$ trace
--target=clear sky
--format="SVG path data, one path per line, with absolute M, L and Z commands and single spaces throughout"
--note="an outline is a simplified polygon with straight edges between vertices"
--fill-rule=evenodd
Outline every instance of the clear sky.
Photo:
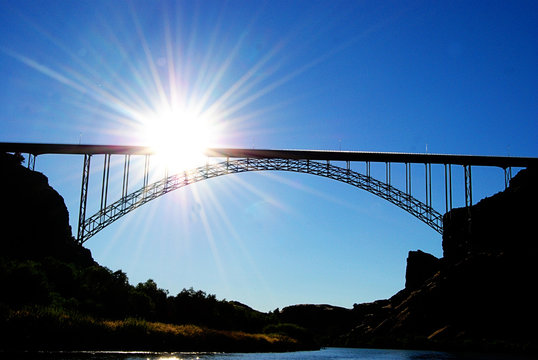
M 534 1 L 148 1 L 1 1 L 0 9 L 0 142 L 167 145 L 170 137 L 191 148 L 202 145 L 227 147 L 383 151 L 489 155 L 538 156 L 538 3 Z M 230 300 L 238 300 L 264 312 L 298 303 L 327 303 L 346 307 L 391 296 L 403 287 L 407 252 L 420 249 L 442 257 L 441 236 L 406 212 L 366 192 L 341 183 L 308 175 L 267 172 L 231 175 L 198 183 L 168 194 L 132 212 L 85 243 L 99 264 L 126 272 L 132 284 L 152 278 L 172 295 L 191 286 Z M 76 232 L 82 160 L 81 156 L 38 156 L 36 170 L 46 173 L 52 186 L 64 196 Z M 478 169 L 473 170 L 473 198 L 488 197 L 504 187 L 502 170 Z M 89 213 L 96 211 L 99 196 L 101 157 L 93 158 Z M 455 206 L 463 205 L 461 169 L 454 169 Z M 190 125 L 160 129 L 157 125 L 180 118 L 190 118 Z M 118 187 L 122 159 L 117 157 L 111 175 Z M 443 194 L 434 197 L 434 207 L 444 213 Z M 441 186 L 442 168 L 434 170 L 434 188 Z M 421 190 L 423 174 L 418 166 L 414 187 Z M 373 173 L 383 180 L 384 167 L 377 167 Z M 396 181 L 403 170 L 395 166 L 393 176 Z M 120 195 L 118 188 L 109 195 L 112 202 Z M 361 163 L 352 166 L 361 172 Z

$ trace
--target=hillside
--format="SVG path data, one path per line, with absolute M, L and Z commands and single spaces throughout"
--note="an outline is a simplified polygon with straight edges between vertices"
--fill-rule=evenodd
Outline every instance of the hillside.
M 311 340 L 304 337 L 299 341 L 289 335 L 289 329 L 279 325 L 274 316 L 256 311 L 243 304 L 216 299 L 215 295 L 192 289 L 184 289 L 176 295 L 170 295 L 150 279 L 143 283 L 131 285 L 126 274 L 120 270 L 113 271 L 96 263 L 88 250 L 75 242 L 69 224 L 69 215 L 63 199 L 48 183 L 46 176 L 21 166 L 21 156 L 0 153 L 0 187 L 8 190 L 0 206 L 2 215 L 0 219 L 0 281 L 2 288 L 0 295 L 0 350 L 85 349 L 111 349 L 185 351 L 286 351 L 317 347 Z

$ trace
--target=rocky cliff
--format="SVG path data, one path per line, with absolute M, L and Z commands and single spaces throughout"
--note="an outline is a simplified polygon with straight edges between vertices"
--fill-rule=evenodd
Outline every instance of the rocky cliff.
M 535 226 L 538 198 L 538 170 L 526 168 L 513 178 L 507 190 L 481 201 L 469 209 L 458 207 L 444 216 L 443 257 L 439 259 L 419 251 L 409 253 L 405 288 L 389 299 L 366 304 L 355 305 L 352 311 L 356 327 L 341 338 L 341 345 L 354 346 L 420 347 L 481 350 L 536 351 L 535 341 L 537 333 L 538 310 L 534 301 L 534 290 L 538 273 L 535 260 L 538 255 Z
M 32 171 L 20 165 L 22 159 L 20 156 L 0 153 L 0 168 L 2 172 L 0 179 L 0 188 L 4 191 L 0 208 L 1 212 L 0 221 L 0 257 L 30 259 L 51 256 L 69 262 L 88 265 L 94 264 L 90 251 L 77 244 L 72 235 L 69 223 L 69 214 L 63 199 L 49 184 L 46 176 L 38 172 Z

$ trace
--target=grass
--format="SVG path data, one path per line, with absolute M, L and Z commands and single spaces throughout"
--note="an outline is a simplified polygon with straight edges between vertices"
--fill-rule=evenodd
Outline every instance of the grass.
M 215 330 L 193 325 L 179 325 L 154 322 L 131 318 L 120 320 L 98 319 L 85 315 L 49 307 L 33 307 L 20 310 L 11 310 L 0 322 L 0 350 L 8 351 L 57 350 L 133 350 L 168 351 L 207 351 L 240 352 L 290 351 L 303 349 L 302 344 L 289 336 L 274 334 L 254 334 L 237 331 Z

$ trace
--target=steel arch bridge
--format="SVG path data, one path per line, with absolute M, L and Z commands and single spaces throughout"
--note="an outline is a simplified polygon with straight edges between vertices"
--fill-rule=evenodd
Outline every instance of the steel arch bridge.
M 152 148 L 140 146 L 17 143 L 0 143 L 0 152 L 23 153 L 28 154 L 27 168 L 34 170 L 37 155 L 47 154 L 69 154 L 84 155 L 78 225 L 77 241 L 82 244 L 104 228 L 128 213 L 148 202 L 172 191 L 197 182 L 225 175 L 253 171 L 284 171 L 308 174 L 329 178 L 367 191 L 403 209 L 423 222 L 439 233 L 443 234 L 443 215 L 432 206 L 432 165 L 444 165 L 444 191 L 446 212 L 452 209 L 452 165 L 463 166 L 465 207 L 469 208 L 472 204 L 472 187 L 471 168 L 477 166 L 503 168 L 506 188 L 512 175 L 512 167 L 521 167 L 538 166 L 538 158 L 460 155 L 372 152 L 350 151 L 290 150 L 238 149 L 207 149 L 206 157 L 221 159 L 217 162 L 169 176 L 167 172 L 162 179 L 153 183 L 149 183 L 150 159 L 154 152 Z M 101 193 L 99 210 L 91 216 L 86 216 L 90 176 L 90 161 L 94 155 L 103 156 L 104 160 L 101 176 Z M 123 156 L 123 174 L 121 196 L 115 202 L 108 204 L 110 164 L 112 155 Z M 144 156 L 144 165 L 142 186 L 135 191 L 129 193 L 129 183 L 131 156 Z M 424 165 L 425 201 L 419 200 L 412 192 L 411 165 Z M 405 164 L 405 191 L 392 185 L 391 164 Z M 370 167 L 371 163 L 383 164 L 385 168 L 385 182 L 372 177 Z M 364 162 L 366 166 L 364 175 L 350 168 L 350 163 Z M 336 166 L 330 161 L 345 162 L 346 167 Z
M 133 210 L 150 201 L 177 189 L 204 180 L 225 175 L 253 171 L 283 171 L 310 174 L 328 178 L 348 184 L 367 191 L 384 199 L 403 209 L 416 217 L 438 232 L 442 234 L 442 214 L 410 195 L 388 184 L 349 169 L 315 161 L 288 159 L 253 159 L 247 158 L 222 162 L 215 164 L 203 166 L 171 176 L 147 185 L 123 197 L 86 219 L 82 225 L 82 232 L 79 237 L 85 241 L 107 226 Z

